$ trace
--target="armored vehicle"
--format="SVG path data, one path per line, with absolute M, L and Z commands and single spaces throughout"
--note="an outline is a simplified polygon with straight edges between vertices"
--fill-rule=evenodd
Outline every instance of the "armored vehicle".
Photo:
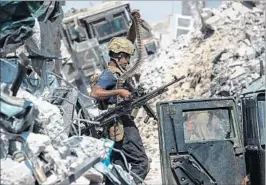
M 159 136 L 161 159 L 162 176 L 164 185 L 196 185 L 231 184 L 238 185 L 242 184 L 244 177 L 249 176 L 251 185 L 265 185 L 265 83 L 265 75 L 254 82 L 250 87 L 243 91 L 242 95 L 238 100 L 230 97 L 223 98 L 174 101 L 162 102 L 157 104 L 157 108 L 159 123 Z
M 126 36 L 131 24 L 130 14 L 131 10 L 129 2 L 113 1 L 106 1 L 102 3 L 89 8 L 78 10 L 73 10 L 71 14 L 67 14 L 63 20 L 62 38 L 68 50 L 71 54 L 76 67 L 75 68 L 81 69 L 87 78 L 92 75 L 96 69 L 102 70 L 106 68 L 109 60 L 106 46 L 112 37 Z M 154 38 L 149 29 L 143 29 L 146 52 L 146 55 L 155 53 L 158 46 L 158 42 L 155 42 Z M 74 69 L 71 70 L 67 69 L 67 76 L 73 79 L 74 77 Z M 137 54 L 135 51 L 135 57 Z
M 265 183 L 265 123 L 265 75 L 263 77 L 257 80 L 253 83 L 246 89 L 243 92 L 241 98 L 241 105 L 242 117 L 244 140 L 244 144 L 246 151 L 245 155 L 246 161 L 246 167 L 247 171 L 250 175 L 250 180 L 253 185 L 264 185 Z

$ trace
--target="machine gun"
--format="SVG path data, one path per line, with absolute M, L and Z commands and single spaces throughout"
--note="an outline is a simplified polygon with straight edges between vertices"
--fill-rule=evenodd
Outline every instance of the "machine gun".
M 141 86 L 140 85 L 135 88 L 134 83 L 132 79 L 133 78 L 129 78 L 125 81 L 125 85 L 126 89 L 130 91 L 131 93 L 131 98 L 129 99 L 136 99 L 141 97 L 145 95 L 146 95 L 145 89 Z M 157 116 L 156 117 L 155 113 L 148 103 L 147 102 L 141 107 L 143 107 L 147 115 L 145 119 L 144 118 L 144 123 L 147 123 L 150 117 L 153 117 L 154 120 L 158 121 Z M 139 109 L 140 108 L 134 108 L 132 111 L 131 115 L 134 119 L 137 116 Z
M 179 78 L 178 78 L 174 76 L 174 80 L 168 83 L 149 93 L 145 93 L 140 91 L 142 89 L 137 89 L 137 91 L 133 92 L 131 97 L 129 99 L 117 104 L 115 108 L 111 109 L 104 113 L 99 116 L 95 117 L 94 121 L 99 122 L 100 122 L 100 126 L 105 126 L 111 123 L 121 116 L 131 112 L 134 108 L 139 108 L 144 107 L 144 108 L 147 112 L 148 117 L 152 116 L 153 117 L 157 120 L 156 116 L 152 109 L 151 108 L 146 102 L 161 94 L 167 91 L 167 87 L 168 87 L 177 82 L 185 78 L 185 76 L 184 75 Z M 144 119 L 148 121 L 148 118 Z

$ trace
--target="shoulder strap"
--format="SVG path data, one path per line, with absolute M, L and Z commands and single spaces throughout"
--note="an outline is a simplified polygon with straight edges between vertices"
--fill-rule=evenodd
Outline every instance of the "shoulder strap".
M 118 68 L 114 66 L 108 66 L 108 68 L 114 75 L 115 73 L 119 74 L 120 77 L 122 75 L 122 71 Z

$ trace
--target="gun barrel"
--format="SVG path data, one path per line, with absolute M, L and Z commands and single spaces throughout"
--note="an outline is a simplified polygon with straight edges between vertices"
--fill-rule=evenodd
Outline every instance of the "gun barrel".
M 162 88 L 164 89 L 165 88 L 181 80 L 185 78 L 185 75 L 182 76 L 178 78 L 175 76 L 174 75 L 174 80 L 161 87 Z M 159 89 L 160 89 L 160 88 L 159 87 Z
M 182 76 L 178 78 L 175 76 L 174 75 L 174 80 L 170 82 L 155 90 L 143 96 L 139 99 L 138 98 L 138 102 L 143 100 L 150 99 L 162 93 L 167 90 L 166 88 L 179 81 L 185 78 L 184 74 L 183 76 Z

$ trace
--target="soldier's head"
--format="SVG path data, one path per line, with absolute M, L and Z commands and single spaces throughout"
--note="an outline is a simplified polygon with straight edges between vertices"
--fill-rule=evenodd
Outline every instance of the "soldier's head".
M 109 55 L 112 60 L 113 60 L 123 67 L 126 67 L 128 63 L 129 65 L 130 58 L 134 53 L 134 46 L 131 41 L 125 38 L 121 37 L 115 37 L 111 39 L 111 40 L 108 44 Z

